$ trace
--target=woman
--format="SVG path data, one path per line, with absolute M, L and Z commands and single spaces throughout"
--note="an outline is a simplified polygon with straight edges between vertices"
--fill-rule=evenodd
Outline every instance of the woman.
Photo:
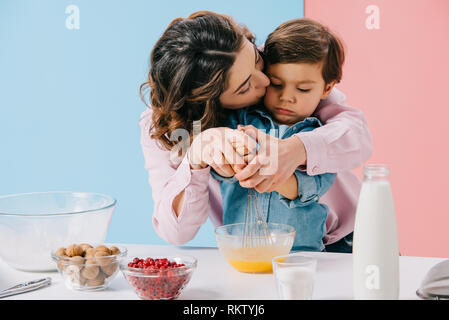
M 299 165 L 305 167 L 309 175 L 331 172 L 337 173 L 337 180 L 320 202 L 327 204 L 330 210 L 326 223 L 327 233 L 324 242 L 328 251 L 348 251 L 351 246 L 346 245 L 345 237 L 352 235 L 357 197 L 360 189 L 360 182 L 350 170 L 359 167 L 371 155 L 371 138 L 363 115 L 359 110 L 346 106 L 344 94 L 334 89 L 328 99 L 322 101 L 315 114 L 325 125 L 312 131 L 295 135 L 288 139 L 278 141 L 278 171 L 270 176 L 260 174 L 265 164 L 256 158 L 247 166 L 233 166 L 233 160 L 240 156 L 235 152 L 229 152 L 232 139 L 244 140 L 245 132 L 257 138 L 264 134 L 250 127 L 230 133 L 228 128 L 219 127 L 227 115 L 227 110 L 246 107 L 261 101 L 270 82 L 263 72 L 263 60 L 254 44 L 254 38 L 246 28 L 235 24 L 230 17 L 210 12 L 196 12 L 187 18 L 176 18 L 168 27 L 151 52 L 151 67 L 147 82 L 141 86 L 141 95 L 146 87 L 151 87 L 151 106 L 143 112 L 139 123 L 141 128 L 141 142 L 154 200 L 153 224 L 157 233 L 168 242 L 175 244 L 183 244 L 192 239 L 209 217 L 214 225 L 222 225 L 222 207 L 219 183 L 210 176 L 211 167 L 221 175 L 229 177 L 240 171 L 236 176 L 242 185 L 255 188 L 260 192 L 273 190 L 288 178 Z M 179 129 L 187 130 L 191 144 L 181 161 L 172 163 L 171 152 L 177 144 L 170 136 Z M 194 121 L 201 121 L 201 133 L 195 134 Z M 209 143 L 205 149 L 203 141 L 225 141 L 226 143 Z M 276 139 L 266 135 L 264 139 Z

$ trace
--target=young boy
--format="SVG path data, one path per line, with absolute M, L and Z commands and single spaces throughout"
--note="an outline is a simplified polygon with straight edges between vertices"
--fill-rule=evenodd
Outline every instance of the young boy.
M 264 99 L 264 106 L 255 106 L 234 111 L 228 119 L 227 126 L 236 129 L 238 125 L 251 125 L 281 139 L 285 139 L 298 132 L 309 131 L 321 126 L 320 120 L 312 116 L 321 100 L 327 98 L 335 84 L 341 80 L 344 51 L 340 40 L 325 27 L 311 19 L 293 19 L 282 24 L 268 36 L 264 48 L 265 72 L 271 81 Z M 324 251 L 324 247 L 322 239 L 326 232 L 326 221 L 328 210 L 326 205 L 318 203 L 319 198 L 333 185 L 336 175 L 331 173 L 309 176 L 304 171 L 296 170 L 293 176 L 274 192 L 258 194 L 260 205 L 267 222 L 287 224 L 296 227 L 296 234 L 292 250 Z M 244 222 L 247 209 L 248 189 L 242 187 L 235 178 L 224 178 L 212 171 L 212 175 L 219 181 L 223 200 L 223 224 Z

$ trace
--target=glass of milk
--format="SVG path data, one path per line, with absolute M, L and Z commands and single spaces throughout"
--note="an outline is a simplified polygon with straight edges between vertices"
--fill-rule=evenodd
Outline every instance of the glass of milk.
M 311 300 L 313 291 L 314 279 L 317 263 L 316 259 L 298 254 L 288 254 L 290 255 L 277 256 L 272 259 L 273 271 L 279 299 L 284 300 Z

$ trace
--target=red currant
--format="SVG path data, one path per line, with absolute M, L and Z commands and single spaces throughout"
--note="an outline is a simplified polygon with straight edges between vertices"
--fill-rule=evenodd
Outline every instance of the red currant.
M 145 259 L 134 258 L 128 265 L 129 267 L 140 268 L 144 274 L 159 275 L 156 277 L 142 277 L 130 275 L 126 276 L 131 285 L 134 287 L 138 295 L 143 299 L 173 299 L 177 297 L 180 291 L 188 280 L 189 274 L 181 273 L 180 272 L 179 268 L 185 266 L 185 264 L 179 264 L 166 258 L 158 258 L 154 259 L 149 257 Z

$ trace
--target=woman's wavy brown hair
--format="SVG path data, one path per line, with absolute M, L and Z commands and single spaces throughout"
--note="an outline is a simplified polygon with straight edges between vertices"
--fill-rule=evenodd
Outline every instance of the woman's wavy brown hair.
M 167 149 L 171 149 L 178 141 L 170 141 L 170 134 L 177 129 L 186 129 L 190 134 L 190 139 L 193 139 L 193 121 L 201 121 L 201 131 L 221 125 L 228 112 L 220 106 L 219 97 L 225 90 L 227 86 L 227 75 L 235 60 L 236 56 L 243 44 L 244 37 L 254 43 L 254 37 L 245 26 L 238 25 L 228 16 L 208 11 L 198 11 L 185 18 L 176 18 L 169 25 L 155 45 L 151 53 L 150 68 L 147 81 L 141 84 L 139 92 L 144 103 L 153 110 L 152 118 L 153 122 L 149 132 L 151 138 L 156 139 Z M 150 89 L 150 103 L 145 102 L 145 92 Z

